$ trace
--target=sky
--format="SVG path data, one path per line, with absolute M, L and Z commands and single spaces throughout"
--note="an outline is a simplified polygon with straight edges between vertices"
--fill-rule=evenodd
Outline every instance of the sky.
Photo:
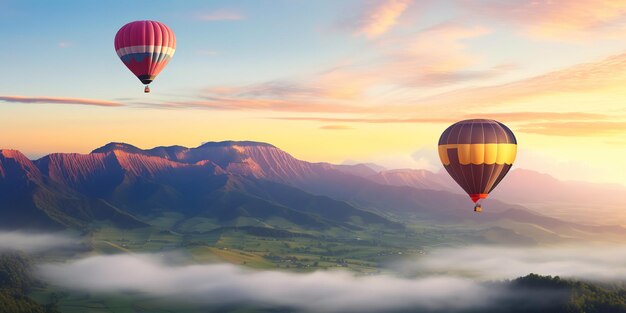
M 626 40 L 626 1 L 509 1 L 463 0 L 455 1 L 367 0 L 163 1 L 0 1 L 0 148 L 18 149 L 34 159 L 55 151 L 86 153 L 111 141 L 125 142 L 144 148 L 165 145 L 197 146 L 206 141 L 247 140 L 269 142 L 303 160 L 334 162 L 375 162 L 393 168 L 440 168 L 435 146 L 442 131 L 456 121 L 469 118 L 493 118 L 509 126 L 517 135 L 519 150 L 515 166 L 545 172 L 562 179 L 622 183 L 626 175 Z M 144 94 L 142 85 L 119 60 L 112 45 L 116 31 L 127 22 L 146 19 L 162 21 L 175 32 L 178 46 L 171 62 L 151 85 L 152 93 Z

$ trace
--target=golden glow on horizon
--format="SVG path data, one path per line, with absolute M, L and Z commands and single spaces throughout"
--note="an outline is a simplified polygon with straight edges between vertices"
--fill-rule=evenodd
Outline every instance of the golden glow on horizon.
M 111 141 L 125 142 L 144 148 L 165 145 L 197 146 L 206 141 L 237 140 L 251 140 L 271 143 L 300 159 L 316 162 L 321 161 L 340 163 L 346 160 L 366 161 L 407 157 L 417 150 L 422 149 L 432 150 L 432 158 L 437 160 L 437 141 L 442 131 L 449 125 L 445 123 L 393 123 L 387 124 L 365 123 L 350 123 L 352 129 L 344 130 L 321 129 L 324 123 L 313 121 L 280 121 L 264 118 L 258 118 L 256 114 L 237 112 L 219 112 L 204 110 L 125 109 L 126 114 L 120 115 L 115 110 L 92 107 L 78 108 L 67 105 L 55 107 L 55 112 L 64 112 L 56 116 L 32 113 L 44 105 L 32 105 L 25 113 L 19 112 L 3 124 L 10 132 L 9 137 L 5 131 L 2 140 L 3 148 L 14 148 L 31 155 L 39 156 L 54 152 L 73 152 L 86 153 Z M 623 161 L 626 143 L 625 136 L 586 137 L 566 136 L 549 136 L 517 132 L 513 123 L 512 129 L 518 138 L 519 150 L 517 165 L 567 178 L 571 177 L 571 168 L 557 164 L 583 164 L 589 168 L 580 170 L 596 172 L 596 176 L 591 175 L 577 176 L 587 180 L 621 182 L 626 172 L 626 166 Z M 547 160 L 524 159 L 525 153 L 542 152 Z M 396 166 L 405 167 L 407 163 Z

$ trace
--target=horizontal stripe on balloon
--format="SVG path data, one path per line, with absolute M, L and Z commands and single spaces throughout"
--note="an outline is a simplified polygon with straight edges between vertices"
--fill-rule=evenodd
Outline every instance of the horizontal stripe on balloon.
M 509 143 L 502 143 L 498 144 L 449 144 L 439 145 L 438 149 L 440 158 L 444 165 L 450 165 L 450 157 L 449 150 L 455 149 L 458 156 L 458 162 L 462 165 L 473 164 L 477 165 L 482 164 L 513 164 L 517 151 L 517 145 Z
M 156 63 L 168 60 L 171 58 L 171 55 L 164 54 L 148 53 L 132 53 L 134 54 L 129 54 L 122 56 L 121 55 L 121 60 L 125 63 L 130 63 L 134 60 L 136 62 L 143 62 L 147 58 L 152 62 Z
M 164 46 L 146 45 L 141 46 L 135 46 L 123 47 L 115 50 L 119 57 L 123 57 L 125 55 L 137 53 L 161 53 L 170 55 L 170 57 L 174 55 L 176 49 L 172 47 Z

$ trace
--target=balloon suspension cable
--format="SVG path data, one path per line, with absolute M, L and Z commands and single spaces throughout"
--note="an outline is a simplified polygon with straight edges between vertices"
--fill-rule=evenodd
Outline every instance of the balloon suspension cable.
M 150 89 L 148 85 L 146 85 L 144 89 L 144 93 L 150 93 Z

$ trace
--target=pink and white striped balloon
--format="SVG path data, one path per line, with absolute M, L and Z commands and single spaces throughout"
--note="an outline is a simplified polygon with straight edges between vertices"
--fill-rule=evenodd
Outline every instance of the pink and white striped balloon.
M 148 84 L 150 84 L 168 63 L 174 54 L 176 46 L 176 38 L 173 31 L 163 23 L 155 21 L 144 20 L 131 22 L 120 28 L 115 37 L 115 49 L 119 57 L 128 68 L 146 87 L 145 91 L 149 92 Z

